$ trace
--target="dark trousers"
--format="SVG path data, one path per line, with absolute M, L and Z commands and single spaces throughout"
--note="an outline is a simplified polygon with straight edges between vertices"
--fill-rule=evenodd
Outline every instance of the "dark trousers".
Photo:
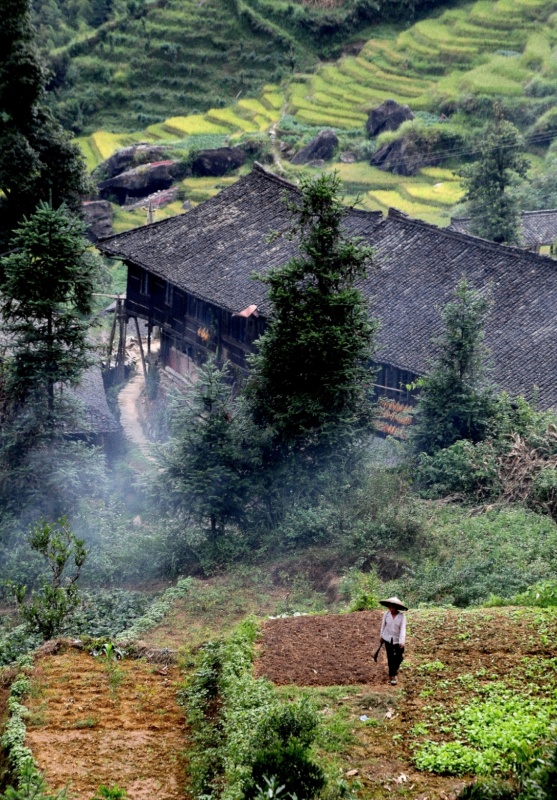
M 393 678 L 397 676 L 399 668 L 403 660 L 404 656 L 403 650 L 400 648 L 399 644 L 395 644 L 391 642 L 384 640 L 387 657 L 389 673 L 390 678 Z

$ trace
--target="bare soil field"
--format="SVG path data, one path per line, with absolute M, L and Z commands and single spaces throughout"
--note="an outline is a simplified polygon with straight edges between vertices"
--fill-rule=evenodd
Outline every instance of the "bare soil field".
M 264 623 L 262 640 L 256 665 L 257 674 L 266 676 L 278 685 L 324 686 L 384 683 L 388 681 L 388 673 L 383 650 L 377 664 L 373 661 L 372 656 L 378 645 L 382 611 L 378 610 L 339 615 L 303 616 L 270 620 Z
M 516 608 L 466 610 L 424 610 L 409 612 L 406 655 L 396 688 L 389 684 L 384 650 L 376 666 L 371 658 L 378 645 L 381 611 L 356 612 L 351 614 L 312 616 L 269 620 L 263 624 L 256 671 L 280 686 L 283 699 L 299 698 L 300 688 L 305 686 L 326 721 L 340 718 L 350 727 L 348 739 L 333 757 L 330 750 L 321 754 L 326 759 L 334 758 L 346 775 L 359 783 L 358 797 L 365 799 L 408 798 L 415 800 L 449 800 L 456 797 L 468 779 L 417 770 L 412 760 L 423 739 L 451 740 L 451 733 L 440 730 L 436 720 L 439 712 L 449 715 L 458 706 L 481 699 L 482 688 L 501 682 L 520 691 L 526 684 L 535 695 L 553 691 L 557 650 L 557 615 L 551 610 Z
M 91 800 L 100 784 L 125 788 L 131 800 L 151 800 L 154 796 L 166 800 L 183 800 L 185 781 L 185 722 L 183 713 L 175 699 L 180 675 L 177 668 L 133 660 L 116 661 L 108 670 L 106 660 L 75 649 L 37 659 L 32 678 L 32 693 L 25 703 L 29 709 L 27 742 L 51 789 L 58 790 L 69 784 L 69 795 L 76 800 Z
M 450 715 L 465 703 L 481 703 L 484 690 L 500 683 L 519 693 L 526 686 L 532 696 L 546 697 L 557 690 L 557 611 L 528 608 L 493 609 L 428 609 L 409 612 L 406 656 L 396 688 L 389 685 L 384 651 L 377 665 L 371 660 L 378 643 L 381 611 L 313 615 L 265 620 L 255 670 L 275 682 L 282 699 L 295 699 L 308 692 L 323 718 L 325 734 L 318 749 L 320 757 L 348 781 L 354 781 L 360 800 L 410 799 L 415 800 L 451 800 L 471 777 L 457 777 L 418 770 L 413 757 L 425 740 L 451 741 Z M 90 800 L 101 784 L 126 788 L 130 800 L 183 800 L 186 783 L 187 734 L 183 713 L 175 700 L 180 677 L 178 668 L 129 659 L 110 664 L 104 657 L 95 658 L 71 647 L 63 652 L 37 658 L 32 678 L 32 692 L 25 702 L 30 710 L 27 741 L 52 790 L 60 789 L 69 781 L 70 794 L 77 800 Z M 191 647 L 192 608 L 181 608 L 176 617 L 170 614 L 158 635 L 178 646 Z M 221 591 L 205 596 L 205 604 L 197 611 L 205 622 L 221 612 Z M 439 714 L 444 714 L 446 728 L 439 726 Z M 201 638 L 203 627 L 193 639 Z

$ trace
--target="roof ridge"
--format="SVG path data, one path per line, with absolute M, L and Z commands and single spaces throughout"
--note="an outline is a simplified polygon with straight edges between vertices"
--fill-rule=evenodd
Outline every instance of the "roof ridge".
M 465 241 L 473 240 L 475 244 L 483 247 L 489 250 L 496 250 L 503 248 L 510 253 L 516 256 L 526 256 L 530 259 L 541 260 L 545 263 L 550 261 L 557 267 L 554 261 L 547 256 L 537 254 L 519 247 L 493 242 L 484 238 L 475 235 L 454 230 L 449 227 L 441 227 L 424 221 L 400 214 L 397 210 L 390 208 L 387 219 L 418 227 L 426 228 L 437 232 L 443 235 L 456 240 Z
M 299 187 L 294 183 L 272 172 L 265 167 L 258 161 L 254 161 L 251 173 L 255 172 L 259 173 L 268 179 L 272 180 L 298 192 L 300 192 Z
M 527 215 L 546 214 L 548 213 L 557 214 L 557 209 L 553 208 L 553 209 L 528 210 L 526 210 L 520 211 L 521 215 Z

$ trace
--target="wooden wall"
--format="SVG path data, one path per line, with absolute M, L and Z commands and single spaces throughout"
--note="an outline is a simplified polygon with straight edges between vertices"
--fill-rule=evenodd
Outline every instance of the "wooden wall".
M 176 287 L 164 279 L 147 272 L 136 265 L 128 264 L 128 274 L 126 308 L 129 315 L 140 317 L 161 328 L 161 358 L 164 364 L 172 366 L 169 362 L 172 347 L 183 352 L 196 363 L 202 363 L 210 353 L 215 353 L 221 362 L 227 360 L 243 371 L 247 370 L 247 355 L 253 351 L 253 343 L 264 331 L 264 321 L 254 316 L 245 319 Z

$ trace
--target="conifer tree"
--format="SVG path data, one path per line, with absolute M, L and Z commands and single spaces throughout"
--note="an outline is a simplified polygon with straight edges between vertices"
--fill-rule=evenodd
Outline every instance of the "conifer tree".
M 201 523 L 209 522 L 212 539 L 224 532 L 227 523 L 240 521 L 245 514 L 247 500 L 254 482 L 252 478 L 258 456 L 257 448 L 242 429 L 246 421 L 233 397 L 232 389 L 227 382 L 228 366 L 219 367 L 212 356 L 199 370 L 194 385 L 189 393 L 180 398 L 180 405 L 176 407 L 172 423 L 172 436 L 161 452 L 161 472 L 157 481 L 157 492 L 165 506 L 184 512 Z
M 282 267 L 273 270 L 261 279 L 269 288 L 272 313 L 268 329 L 258 341 L 258 351 L 252 360 L 252 374 L 248 389 L 255 420 L 258 424 L 272 426 L 278 442 L 292 446 L 307 447 L 309 443 L 332 441 L 337 432 L 367 418 L 370 412 L 369 391 L 373 373 L 370 368 L 376 323 L 371 320 L 365 300 L 355 285 L 372 261 L 372 249 L 345 236 L 342 223 L 347 210 L 339 196 L 340 181 L 338 175 L 322 175 L 316 178 L 302 180 L 299 202 L 290 207 L 292 214 L 291 237 L 298 242 L 299 254 Z
M 81 195 L 85 194 L 88 189 L 83 159 L 77 146 L 73 145 L 45 103 L 45 74 L 36 49 L 30 18 L 30 0 L 3 0 L 0 34 L 0 189 L 3 195 L 0 199 L 0 252 L 6 248 L 9 235 L 23 216 L 32 214 L 39 200 L 50 200 L 55 209 L 64 201 L 74 212 L 79 210 Z
M 90 361 L 90 346 L 87 340 L 94 288 L 99 277 L 99 261 L 88 251 L 88 242 L 83 238 L 84 224 L 70 215 L 65 205 L 55 208 L 43 201 L 32 216 L 23 220 L 15 231 L 11 244 L 12 252 L 0 261 L 5 278 L 0 297 L 0 313 L 9 342 L 7 368 L 5 373 L 7 391 L 13 400 L 24 402 L 33 393 L 36 397 L 41 391 L 52 409 L 55 383 L 75 384 Z
M 412 446 L 417 453 L 432 454 L 463 439 L 478 442 L 485 438 L 489 432 L 496 412 L 496 399 L 494 391 L 487 379 L 487 352 L 483 342 L 485 321 L 490 304 L 463 279 L 455 289 L 453 297 L 441 311 L 445 329 L 435 342 L 437 355 L 428 374 L 418 382 L 421 390 L 417 412 L 417 422 L 412 433 Z
M 524 154 L 524 142 L 515 126 L 499 117 L 488 129 L 482 143 L 480 156 L 477 161 L 463 169 L 460 173 L 466 193 L 464 198 L 471 216 L 470 232 L 474 234 L 496 242 L 515 245 L 520 243 L 520 210 L 516 198 L 510 190 L 526 175 L 529 163 Z

